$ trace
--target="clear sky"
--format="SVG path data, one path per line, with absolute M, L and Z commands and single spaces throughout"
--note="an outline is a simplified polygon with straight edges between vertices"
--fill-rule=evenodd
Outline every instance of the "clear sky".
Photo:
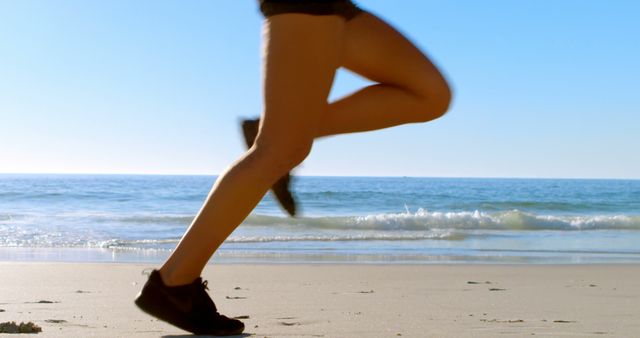
M 109 173 L 218 174 L 244 151 L 238 125 L 239 118 L 257 115 L 261 108 L 260 85 L 260 18 L 255 0 L 139 0 L 88 1 L 84 0 L 0 0 L 0 173 Z M 640 1 L 553 0 L 487 1 L 407 0 L 361 0 L 357 3 L 386 19 L 423 48 L 444 71 L 452 83 L 456 97 L 448 115 L 434 122 L 399 127 L 371 133 L 339 136 L 317 142 L 313 152 L 296 173 L 307 175 L 516 177 L 640 178 Z M 331 97 L 338 97 L 365 85 L 365 81 L 340 70 Z

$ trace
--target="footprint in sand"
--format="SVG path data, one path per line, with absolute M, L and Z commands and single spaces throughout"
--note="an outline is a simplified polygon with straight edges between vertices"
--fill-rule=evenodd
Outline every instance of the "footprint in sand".
M 522 323 L 525 321 L 521 319 L 502 320 L 498 319 L 489 319 L 491 320 L 485 319 L 481 319 L 479 320 L 483 322 L 496 323 Z
M 287 326 L 291 326 L 302 325 L 298 322 L 285 322 L 283 321 L 279 323 L 282 325 Z
M 227 299 L 234 300 L 245 299 L 248 297 L 233 296 L 234 297 L 228 296 L 224 297 Z

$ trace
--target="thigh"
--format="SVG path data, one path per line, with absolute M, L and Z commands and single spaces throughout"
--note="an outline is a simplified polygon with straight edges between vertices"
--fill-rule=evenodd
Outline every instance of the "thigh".
M 336 70 L 339 66 L 344 50 L 344 35 L 345 19 L 335 15 L 317 16 L 302 14 L 282 14 L 267 18 L 265 22 L 264 39 L 264 61 L 263 70 L 264 110 L 259 134 L 256 140 L 257 144 L 312 140 L 322 113 L 326 110 L 328 96 Z
M 421 95 L 432 90 L 434 86 L 446 86 L 445 80 L 439 71 L 432 63 L 425 54 L 420 51 L 413 43 L 384 21 L 372 14 L 365 12 L 360 14 L 346 24 L 345 37 L 345 53 L 341 65 L 346 68 L 375 82 L 397 86 L 408 90 L 417 95 Z

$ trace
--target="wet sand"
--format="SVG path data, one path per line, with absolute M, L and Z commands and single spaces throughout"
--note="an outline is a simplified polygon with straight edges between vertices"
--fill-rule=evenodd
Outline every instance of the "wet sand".
M 534 336 L 557 337 L 631 337 L 640 335 L 640 265 L 311 265 L 209 265 L 205 271 L 213 297 L 223 314 L 245 318 L 246 337 L 512 337 Z M 130 264 L 44 263 L 0 262 L 0 321 L 33 322 L 44 329 L 37 337 L 168 337 L 189 334 L 145 315 L 131 303 L 146 278 L 141 272 L 152 265 Z

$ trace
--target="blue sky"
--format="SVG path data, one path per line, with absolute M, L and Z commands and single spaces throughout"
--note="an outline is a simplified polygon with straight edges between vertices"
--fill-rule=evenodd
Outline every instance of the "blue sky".
M 237 123 L 242 116 L 255 116 L 261 110 L 259 57 L 261 20 L 254 0 L 158 1 L 0 0 L 0 173 L 107 173 L 218 174 L 244 151 Z M 448 115 L 432 123 L 404 126 L 370 133 L 339 136 L 317 142 L 313 152 L 296 173 L 304 175 L 520 177 L 640 178 L 640 65 L 640 1 L 559 1 L 543 0 L 504 1 L 359 0 L 359 4 L 386 19 L 423 48 L 444 71 L 452 83 L 456 98 Z M 339 97 L 368 83 L 357 77 L 340 70 L 331 97 Z

